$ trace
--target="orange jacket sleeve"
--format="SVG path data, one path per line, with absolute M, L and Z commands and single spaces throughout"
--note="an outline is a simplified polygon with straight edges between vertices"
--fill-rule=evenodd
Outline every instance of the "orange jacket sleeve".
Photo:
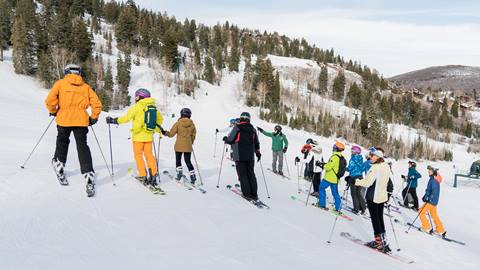
M 95 92 L 89 87 L 88 92 L 89 90 L 89 101 L 91 108 L 92 113 L 91 118 L 96 119 L 98 119 L 102 109 L 102 105 L 100 100 Z
M 60 83 L 58 82 L 56 82 L 53 86 L 51 90 L 49 92 L 45 100 L 45 104 L 50 114 L 51 113 L 55 113 L 58 111 L 59 99 L 59 93 Z

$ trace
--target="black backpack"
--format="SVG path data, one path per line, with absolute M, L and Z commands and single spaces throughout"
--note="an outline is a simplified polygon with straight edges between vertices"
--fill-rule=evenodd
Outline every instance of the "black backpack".
M 157 126 L 157 109 L 155 105 L 149 105 L 145 108 L 144 121 L 146 131 L 150 132 L 154 132 Z
M 347 162 L 343 155 L 340 155 L 339 158 L 339 168 L 337 173 L 336 171 L 336 175 L 338 179 L 342 178 L 345 174 L 347 167 Z

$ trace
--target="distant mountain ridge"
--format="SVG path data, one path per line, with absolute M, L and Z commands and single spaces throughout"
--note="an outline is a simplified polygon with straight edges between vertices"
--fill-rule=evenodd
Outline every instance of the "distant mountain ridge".
M 444 66 L 436 66 L 401 74 L 387 79 L 399 86 L 407 89 L 418 88 L 426 88 L 431 87 L 432 89 L 455 90 L 466 92 L 471 92 L 475 89 L 480 90 L 480 67 L 456 65 L 448 65 Z

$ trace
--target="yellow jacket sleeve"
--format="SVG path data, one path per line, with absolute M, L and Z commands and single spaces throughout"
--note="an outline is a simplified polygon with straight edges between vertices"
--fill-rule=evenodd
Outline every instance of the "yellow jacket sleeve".
M 122 116 L 117 119 L 118 124 L 121 124 L 126 123 L 132 120 L 134 116 L 135 115 L 137 110 L 137 106 L 132 106 L 127 112 L 124 116 Z
M 49 113 L 55 113 L 58 111 L 59 99 L 58 97 L 59 93 L 60 83 L 58 82 L 56 82 L 53 86 L 51 90 L 49 92 L 46 99 L 45 98 L 45 103 Z
M 160 111 L 157 110 L 157 125 L 160 126 L 163 124 L 163 116 L 160 112 Z
M 102 109 L 102 105 L 100 99 L 99 99 L 97 94 L 89 87 L 88 89 L 89 95 L 89 105 L 90 103 L 92 113 L 91 118 L 96 119 L 98 119 Z

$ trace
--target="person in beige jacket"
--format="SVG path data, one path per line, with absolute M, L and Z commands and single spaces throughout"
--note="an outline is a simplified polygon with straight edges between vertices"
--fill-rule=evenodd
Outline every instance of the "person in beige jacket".
M 393 191 L 393 184 L 390 178 L 391 172 L 389 165 L 384 160 L 384 151 L 380 148 L 376 148 L 371 154 L 371 159 L 372 167 L 368 172 L 365 179 L 355 179 L 353 178 L 349 180 L 349 184 L 358 186 L 367 187 L 366 200 L 371 219 L 375 238 L 374 241 L 368 243 L 369 247 L 377 249 L 382 252 L 390 252 L 391 250 L 387 242 L 385 235 L 384 215 L 383 214 L 385 204 L 389 199 L 390 195 Z
M 183 108 L 180 113 L 181 116 L 178 120 L 172 127 L 169 131 L 162 130 L 162 134 L 169 137 L 173 137 L 176 136 L 176 141 L 174 146 L 176 161 L 177 181 L 184 177 L 183 172 L 181 160 L 183 154 L 184 160 L 186 164 L 190 174 L 190 180 L 191 184 L 195 184 L 196 176 L 194 167 L 191 162 L 191 154 L 193 151 L 193 144 L 195 140 L 196 134 L 196 129 L 195 125 L 191 119 L 192 111 L 188 108 Z

